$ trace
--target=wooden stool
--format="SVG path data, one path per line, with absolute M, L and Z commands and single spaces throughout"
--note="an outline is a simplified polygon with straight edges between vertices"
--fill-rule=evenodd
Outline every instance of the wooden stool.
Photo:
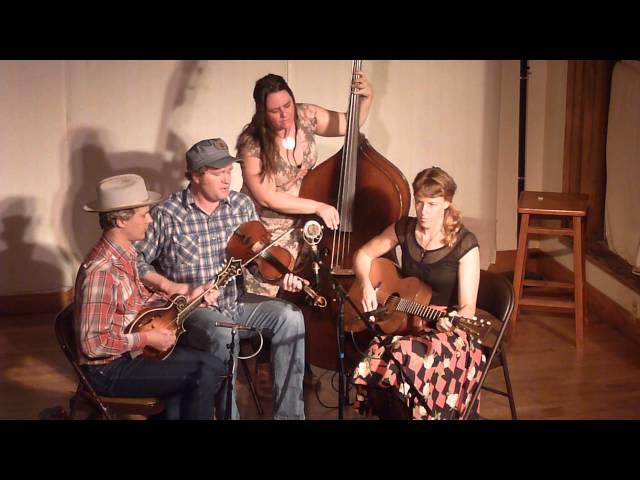
M 585 279 L 583 237 L 583 219 L 586 215 L 588 195 L 582 194 L 524 191 L 520 193 L 518 211 L 521 216 L 521 223 L 515 264 L 514 279 L 515 305 L 512 322 L 512 334 L 515 330 L 516 323 L 521 306 L 539 306 L 557 308 L 575 309 L 576 333 L 576 348 L 583 348 L 583 329 L 585 320 L 584 311 L 584 289 Z M 553 236 L 573 236 L 574 276 L 574 283 L 533 280 L 525 280 L 525 275 L 529 234 L 535 234 Z M 531 295 L 523 296 L 524 286 L 566 289 L 574 291 L 574 300 L 562 300 Z M 561 217 L 572 217 L 572 228 L 548 228 L 529 225 L 530 215 L 541 215 Z

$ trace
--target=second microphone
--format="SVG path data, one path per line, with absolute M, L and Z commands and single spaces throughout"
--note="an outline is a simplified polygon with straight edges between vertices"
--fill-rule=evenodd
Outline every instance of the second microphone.
M 221 327 L 225 328 L 234 329 L 238 331 L 257 331 L 258 329 L 254 327 L 250 327 L 238 324 L 233 323 L 221 322 L 216 321 L 215 324 L 216 327 Z

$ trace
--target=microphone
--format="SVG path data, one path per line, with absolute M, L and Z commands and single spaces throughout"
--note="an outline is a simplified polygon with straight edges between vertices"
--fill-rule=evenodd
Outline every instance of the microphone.
M 365 312 L 363 312 L 362 317 L 363 317 L 368 320 L 370 316 L 378 317 L 383 316 L 387 314 L 387 310 L 385 306 L 381 306 L 373 310 Z
M 304 225 L 302 229 L 303 233 L 303 238 L 306 243 L 313 247 L 317 245 L 321 240 L 323 236 L 323 226 L 318 222 L 314 220 L 308 220 Z
M 377 323 L 380 317 L 384 317 L 387 312 L 385 306 L 380 306 L 373 310 L 362 313 L 359 318 L 365 323 L 368 329 L 372 332 L 377 335 L 382 335 L 386 333 L 381 329 Z M 369 318 L 374 317 L 373 321 Z
M 257 331 L 258 329 L 254 327 L 250 327 L 233 323 L 221 322 L 216 321 L 215 323 L 214 323 L 216 327 L 221 327 L 225 328 L 234 329 L 238 331 Z

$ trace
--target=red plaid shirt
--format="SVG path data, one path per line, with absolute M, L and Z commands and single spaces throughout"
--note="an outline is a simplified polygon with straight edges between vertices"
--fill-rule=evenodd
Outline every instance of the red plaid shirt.
M 75 328 L 80 364 L 90 364 L 95 365 L 109 363 L 127 352 L 141 350 L 147 343 L 146 333 L 125 334 L 124 330 L 136 317 L 142 307 L 151 302 L 161 298 L 151 292 L 141 283 L 136 266 L 136 251 L 131 244 L 125 248 L 112 242 L 103 235 L 79 268 L 75 288 Z

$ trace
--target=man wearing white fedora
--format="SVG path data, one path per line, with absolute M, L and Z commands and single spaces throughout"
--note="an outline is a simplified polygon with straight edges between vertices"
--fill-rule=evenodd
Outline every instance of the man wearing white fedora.
M 85 205 L 84 210 L 99 213 L 99 222 L 103 230 L 102 236 L 79 268 L 75 286 L 74 326 L 82 369 L 98 394 L 112 396 L 155 396 L 165 398 L 167 406 L 166 419 L 214 419 L 214 398 L 220 388 L 225 365 L 213 355 L 177 346 L 168 358 L 162 361 L 137 355 L 147 345 L 161 351 L 168 350 L 176 341 L 175 333 L 164 327 L 145 332 L 124 334 L 125 329 L 136 317 L 141 308 L 164 299 L 148 290 L 140 281 L 136 264 L 137 253 L 132 242 L 144 239 L 147 228 L 151 222 L 150 207 L 161 199 L 159 193 L 148 191 L 142 177 L 133 173 L 106 178 L 98 184 L 96 200 Z M 200 289 L 194 292 L 194 296 L 204 291 Z
M 225 141 L 218 138 L 203 140 L 192 146 L 186 153 L 186 177 L 191 181 L 187 188 L 172 195 L 153 209 L 153 224 L 149 229 L 145 240 L 135 244 L 139 254 L 138 267 L 144 282 L 170 295 L 176 293 L 186 294 L 196 286 L 212 281 L 226 261 L 226 246 L 229 239 L 242 223 L 258 219 L 253 201 L 246 195 L 230 190 L 232 165 L 237 159 L 230 155 Z M 186 333 L 179 340 L 194 348 L 211 352 L 223 362 L 229 357 L 228 345 L 231 340 L 230 329 L 216 327 L 216 322 L 230 322 L 258 329 L 271 340 L 273 372 L 273 419 L 304 419 L 303 385 L 304 365 L 304 319 L 299 308 L 286 301 L 245 293 L 240 276 L 220 288 L 216 304 L 196 311 L 185 322 Z M 282 280 L 282 287 L 289 291 L 300 291 L 303 285 L 302 279 L 288 273 Z M 225 415 L 225 395 L 220 393 L 217 400 L 218 415 Z M 234 388 L 231 415 L 232 419 L 239 419 Z M 239 343 L 235 342 L 236 356 Z

